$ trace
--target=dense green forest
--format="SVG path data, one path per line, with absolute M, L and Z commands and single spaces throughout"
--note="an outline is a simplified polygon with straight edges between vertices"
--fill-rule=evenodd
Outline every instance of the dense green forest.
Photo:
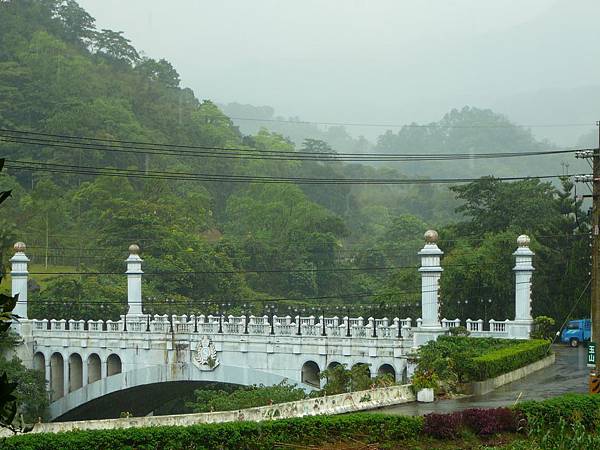
M 343 128 L 328 132 L 338 140 L 330 144 L 326 133 L 296 134 L 271 126 L 245 135 L 215 103 L 200 98 L 210 97 L 210 86 L 195 92 L 180 85 L 180 76 L 170 62 L 143 57 L 120 32 L 96 29 L 93 19 L 72 0 L 1 0 L 0 6 L 0 155 L 8 160 L 0 188 L 14 190 L 0 217 L 0 241 L 5 265 L 15 240 L 24 240 L 32 263 L 31 315 L 35 317 L 112 318 L 126 311 L 124 262 L 129 244 L 139 243 L 143 256 L 145 309 L 150 312 L 264 312 L 267 305 L 277 306 L 276 313 L 317 312 L 418 317 L 420 308 L 417 252 L 422 245 L 424 231 L 432 226 L 440 232 L 445 268 L 442 284 L 443 316 L 503 319 L 513 317 L 513 258 L 517 234 L 532 235 L 537 269 L 534 280 L 534 314 L 551 315 L 561 323 L 581 295 L 572 316 L 587 314 L 589 303 L 584 292 L 588 278 L 588 220 L 570 182 L 527 180 L 506 183 L 490 177 L 450 188 L 434 185 L 259 183 L 113 176 L 23 168 L 9 161 L 18 161 L 137 170 L 147 173 L 166 172 L 338 179 L 542 175 L 561 173 L 560 158 L 512 158 L 479 162 L 351 163 L 337 160 L 225 158 L 208 155 L 106 151 L 100 146 L 69 146 L 46 139 L 17 139 L 14 130 L 100 139 L 108 143 L 122 141 L 201 147 L 329 154 L 333 150 L 360 153 L 371 149 L 368 143 L 350 137 Z M 548 142 L 537 142 L 529 131 L 490 110 L 467 107 L 450 112 L 438 122 L 424 127 L 410 125 L 396 133 L 388 132 L 379 138 L 374 151 L 385 153 L 453 153 L 544 150 L 555 148 Z

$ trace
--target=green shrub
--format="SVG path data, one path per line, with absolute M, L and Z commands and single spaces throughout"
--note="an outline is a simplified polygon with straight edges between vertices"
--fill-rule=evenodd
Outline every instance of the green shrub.
M 449 334 L 452 336 L 468 336 L 472 333 L 470 333 L 465 326 L 457 326 L 449 329 Z
M 533 341 L 486 338 L 475 338 L 464 336 L 441 336 L 435 341 L 429 342 L 418 349 L 418 370 L 422 372 L 429 371 L 435 373 L 439 379 L 452 387 L 453 384 L 486 379 L 481 375 L 484 373 L 497 375 L 505 373 L 533 362 L 544 357 L 549 346 L 547 341 Z
M 362 414 L 358 413 L 338 416 L 319 416 L 261 422 L 233 422 L 229 423 L 196 425 L 187 427 L 167 426 L 110 430 L 76 431 L 60 433 L 29 434 L 13 437 L 0 442 L 0 448 L 7 449 L 73 450 L 82 448 L 97 449 L 117 449 L 124 448 L 147 449 L 247 449 L 273 449 L 292 444 L 311 445 L 322 445 L 326 443 L 349 440 L 371 443 L 385 441 L 390 442 L 417 437 L 423 431 L 423 421 L 422 417 L 392 416 L 380 414 Z
M 228 411 L 256 407 L 300 400 L 308 398 L 303 389 L 299 388 L 295 385 L 291 385 L 284 381 L 273 386 L 255 385 L 228 391 L 221 389 L 200 389 L 195 391 L 196 400 L 192 402 L 187 402 L 186 406 L 192 408 L 194 412 Z
M 423 389 L 431 388 L 432 389 L 438 389 L 439 385 L 439 380 L 435 372 L 426 370 L 417 370 L 414 374 L 412 378 L 412 387 L 415 393 Z
M 553 318 L 546 316 L 537 316 L 534 320 L 533 327 L 533 331 L 530 336 L 535 339 L 550 339 L 554 336 L 552 331 L 555 325 L 555 321 Z
M 595 430 L 600 424 L 600 395 L 574 394 L 567 394 L 561 396 L 542 401 L 529 401 L 519 404 L 515 408 L 528 423 L 533 421 L 537 424 L 547 428 L 556 427 L 562 419 L 569 423 L 581 422 L 587 430 Z
M 517 344 L 513 346 L 498 349 L 477 357 L 472 358 L 472 362 L 466 369 L 469 380 L 479 381 L 486 380 L 517 369 L 532 363 L 545 357 L 550 352 L 550 345 L 548 341 L 544 340 L 532 340 L 528 341 L 521 341 Z

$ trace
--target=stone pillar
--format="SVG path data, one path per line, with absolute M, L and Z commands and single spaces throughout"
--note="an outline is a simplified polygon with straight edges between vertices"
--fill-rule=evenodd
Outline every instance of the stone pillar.
M 438 233 L 434 230 L 428 230 L 424 235 L 426 243 L 422 250 L 418 254 L 421 258 L 421 266 L 419 270 L 422 278 L 422 297 L 421 301 L 422 311 L 422 320 L 421 324 L 414 333 L 414 345 L 419 346 L 431 340 L 435 340 L 440 335 L 445 334 L 447 330 L 441 326 L 439 315 L 439 304 L 438 300 L 439 282 L 443 270 L 440 264 L 440 260 L 443 253 L 437 245 Z
M 437 232 L 433 230 L 429 230 L 425 234 L 426 243 L 424 247 L 418 254 L 421 258 L 421 267 L 419 270 L 422 280 L 422 298 L 421 302 L 422 312 L 422 327 L 441 327 L 439 316 L 439 304 L 438 300 L 439 282 L 443 270 L 440 265 L 440 259 L 443 252 L 438 248 L 437 243 L 438 236 Z
M 48 384 L 48 389 L 51 389 L 51 356 L 46 358 L 46 354 L 45 357 L 45 370 L 44 372 L 45 376 L 45 380 Z
M 139 255 L 140 250 L 138 245 L 133 244 L 129 246 L 130 254 L 126 261 L 127 265 L 128 297 L 128 307 L 127 316 L 142 316 L 142 276 L 143 272 L 141 269 L 142 260 Z
M 533 271 L 535 270 L 532 264 L 534 253 L 529 249 L 530 239 L 527 235 L 520 235 L 517 239 L 518 249 L 512 254 L 515 258 L 515 266 L 513 270 L 515 273 L 515 320 L 510 323 L 509 328 L 509 335 L 513 338 L 529 338 L 533 323 L 531 312 L 531 283 Z
M 69 391 L 71 373 L 69 365 L 69 358 L 62 354 L 63 358 L 63 396 L 67 396 L 69 394 L 70 390 Z
M 9 260 L 12 264 L 11 274 L 12 286 L 12 296 L 18 295 L 18 300 L 14 309 L 13 313 L 24 319 L 28 318 L 27 313 L 28 285 L 28 262 L 30 261 L 25 254 L 26 245 L 22 242 L 18 242 L 14 244 L 15 255 Z
M 81 355 L 82 359 L 82 387 L 84 387 L 88 384 L 89 378 L 88 363 L 88 359 L 89 355 Z

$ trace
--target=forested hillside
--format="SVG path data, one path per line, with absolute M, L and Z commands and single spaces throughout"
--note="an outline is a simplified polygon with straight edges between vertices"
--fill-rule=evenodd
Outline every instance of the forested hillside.
M 97 30 L 90 16 L 72 0 L 12 0 L 0 2 L 0 154 L 8 160 L 0 188 L 13 188 L 13 196 L 6 204 L 0 224 L 4 263 L 9 256 L 8 248 L 18 239 L 27 243 L 37 285 L 31 296 L 33 316 L 87 318 L 125 313 L 124 261 L 130 243 L 139 243 L 145 263 L 144 292 L 148 312 L 263 311 L 269 299 L 277 299 L 278 314 L 313 308 L 345 314 L 350 307 L 356 314 L 419 315 L 419 293 L 416 252 L 428 227 L 440 229 L 447 265 L 443 287 L 444 315 L 483 316 L 481 299 L 492 300 L 486 315 L 499 319 L 512 316 L 512 253 L 518 233 L 531 233 L 538 251 L 535 312 L 550 314 L 561 320 L 587 283 L 587 271 L 578 269 L 587 264 L 587 217 L 573 198 L 572 186 L 566 181 L 563 190 L 534 179 L 507 184 L 491 179 L 449 189 L 435 185 L 269 183 L 265 182 L 232 182 L 234 176 L 292 177 L 334 179 L 376 179 L 474 175 L 468 163 L 426 162 L 418 166 L 382 163 L 369 165 L 332 159 L 289 158 L 290 151 L 331 155 L 331 146 L 319 139 L 310 139 L 300 143 L 264 128 L 245 136 L 212 101 L 198 99 L 210 97 L 210 86 L 195 92 L 181 86 L 177 70 L 167 61 L 143 57 L 120 32 Z M 468 108 L 449 113 L 437 127 L 410 127 L 380 137 L 376 150 L 389 153 L 415 153 L 415 148 L 441 152 L 548 150 L 552 145 L 535 141 L 531 134 L 490 111 Z M 524 158 L 476 166 L 486 174 L 507 175 L 523 164 Z M 532 157 L 525 159 L 538 173 L 560 173 L 556 159 L 537 162 Z M 253 149 L 287 156 L 283 158 L 233 157 Z M 97 168 L 122 169 L 125 176 L 103 176 Z M 552 279 L 564 285 L 550 292 L 543 281 Z M 498 129 L 467 124 L 502 123 Z M 184 173 L 204 174 L 201 179 L 176 175 Z M 457 302 L 471 299 L 466 310 Z M 576 313 L 588 310 L 584 300 Z M 354 153 L 363 151 L 356 147 L 343 150 Z M 84 174 L 80 166 L 96 168 Z M 64 136 L 86 137 L 74 141 Z

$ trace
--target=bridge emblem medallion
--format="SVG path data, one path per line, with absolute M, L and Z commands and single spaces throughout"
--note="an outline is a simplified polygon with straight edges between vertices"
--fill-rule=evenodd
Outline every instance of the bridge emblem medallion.
M 220 363 L 217 355 L 217 351 L 211 339 L 207 336 L 203 336 L 201 342 L 197 346 L 196 351 L 193 357 L 193 362 L 200 370 L 207 371 L 211 371 L 215 369 Z

